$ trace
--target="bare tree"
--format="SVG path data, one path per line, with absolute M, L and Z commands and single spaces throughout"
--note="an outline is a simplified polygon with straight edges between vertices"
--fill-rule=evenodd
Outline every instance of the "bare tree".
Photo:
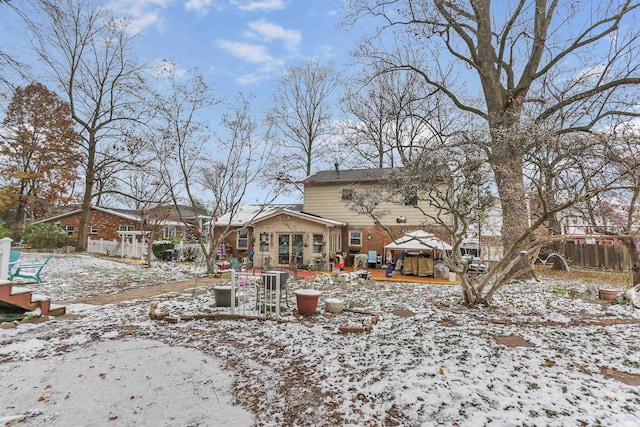
M 239 96 L 235 106 L 230 107 L 230 112 L 224 115 L 221 122 L 224 133 L 217 138 L 217 147 L 221 155 L 211 160 L 202 170 L 202 184 L 211 195 L 213 215 L 220 216 L 228 213 L 230 222 L 235 220 L 242 204 L 246 203 L 250 190 L 258 191 L 260 195 L 255 203 L 263 208 L 275 200 L 278 195 L 277 184 L 265 177 L 265 172 L 270 166 L 273 147 L 268 127 L 265 133 L 261 133 L 258 121 L 251 117 L 249 99 Z M 208 258 L 209 269 L 214 268 L 214 259 L 218 246 L 234 231 L 230 223 L 224 224 L 218 223 L 219 232 Z M 211 226 L 209 240 L 213 242 L 214 230 Z M 256 209 L 254 217 L 261 213 L 263 209 Z
M 455 113 L 447 109 L 442 96 L 438 91 L 430 92 L 418 75 L 401 72 L 381 72 L 359 85 L 351 81 L 341 102 L 348 119 L 342 129 L 346 147 L 339 147 L 343 153 L 345 148 L 355 155 L 350 160 L 362 167 L 363 162 L 377 168 L 398 166 L 412 161 L 423 154 L 424 150 L 432 150 L 448 143 L 454 128 L 457 133 L 464 127 Z M 360 90 L 348 89 L 355 87 Z
M 374 18 L 380 25 L 373 36 L 363 42 L 356 55 L 377 70 L 413 72 L 422 78 L 427 86 L 444 94 L 455 108 L 473 115 L 490 133 L 483 146 L 495 177 L 503 214 L 502 235 L 505 254 L 520 252 L 511 250 L 516 245 L 522 245 L 528 232 L 527 213 L 523 202 L 526 190 L 524 157 L 528 146 L 524 133 L 514 131 L 523 119 L 536 123 L 542 123 L 567 110 L 585 110 L 579 120 L 565 123 L 565 128 L 553 130 L 558 134 L 590 130 L 612 118 L 639 115 L 631 100 L 640 80 L 637 50 L 640 30 L 636 24 L 639 2 L 632 0 L 606 2 L 576 1 L 563 7 L 557 0 L 515 0 L 495 2 L 488 0 L 449 1 L 441 0 L 355 0 L 350 3 L 348 23 Z M 479 88 L 479 98 L 469 96 L 469 89 L 476 82 Z
M 626 123 L 614 128 L 611 143 L 601 154 L 609 160 L 609 167 L 601 169 L 599 174 L 595 176 L 583 176 L 590 187 L 594 189 L 602 188 L 603 184 L 614 179 L 618 179 L 618 185 L 606 191 L 599 192 L 592 198 L 577 206 L 573 211 L 582 217 L 595 233 L 615 238 L 624 245 L 630 255 L 633 286 L 640 289 L 640 252 L 637 243 L 640 238 L 640 136 L 635 126 Z
M 251 117 L 249 101 L 240 95 L 237 104 L 230 106 L 223 104 L 228 112 L 222 115 L 220 130 L 213 142 L 208 133 L 208 125 L 199 114 L 211 110 L 221 102 L 210 86 L 197 71 L 192 71 L 188 78 L 178 79 L 173 66 L 167 66 L 165 93 L 157 95 L 158 121 L 158 135 L 154 142 L 158 159 L 158 174 L 176 206 L 183 200 L 195 209 L 201 204 L 195 194 L 203 194 L 211 199 L 204 204 L 213 216 L 219 216 L 227 212 L 234 218 L 241 204 L 245 200 L 250 186 L 257 184 L 271 153 L 271 145 L 268 138 L 264 138 L 259 134 L 257 122 Z M 216 270 L 215 258 L 217 246 L 214 242 L 213 227 L 209 227 L 209 235 L 199 241 L 207 263 L 207 269 L 210 273 Z M 262 191 L 265 203 L 272 200 L 270 189 Z M 231 231 L 227 226 L 216 243 L 221 242 Z
M 271 127 L 278 131 L 280 142 L 278 163 L 288 167 L 282 168 L 273 177 L 285 187 L 294 188 L 302 194 L 302 188 L 299 182 L 301 178 L 311 175 L 314 165 L 326 159 L 330 149 L 328 140 L 332 132 L 331 122 L 332 116 L 331 97 L 338 84 L 338 75 L 334 70 L 332 64 L 323 65 L 316 61 L 309 60 L 287 70 L 280 79 L 274 97 L 274 106 L 268 113 L 267 119 Z
M 131 145 L 122 130 L 127 128 L 127 124 L 139 120 L 141 116 L 141 105 L 138 94 L 144 89 L 143 69 L 134 59 L 132 51 L 136 37 L 128 32 L 126 19 L 114 15 L 100 4 L 87 0 L 44 0 L 39 3 L 44 17 L 37 24 L 31 23 L 31 29 L 34 35 L 33 46 L 39 58 L 45 63 L 52 78 L 60 87 L 82 139 L 81 148 L 84 154 L 84 191 L 82 199 L 82 210 L 78 232 L 77 249 L 86 250 L 90 207 L 96 195 L 95 187 L 101 172 L 114 162 L 134 163 L 134 154 L 139 153 L 139 147 Z

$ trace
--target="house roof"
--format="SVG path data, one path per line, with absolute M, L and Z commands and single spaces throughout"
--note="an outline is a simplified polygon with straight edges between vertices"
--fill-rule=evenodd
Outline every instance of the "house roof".
M 332 170 L 320 171 L 306 178 L 302 182 L 306 184 L 342 182 L 351 182 L 374 181 L 382 180 L 394 168 L 376 168 L 372 169 L 354 169 L 344 170 L 336 169 Z
M 436 237 L 432 234 L 421 230 L 415 230 L 417 231 L 407 232 L 405 235 L 389 244 L 384 246 L 385 249 L 398 250 L 413 251 L 432 250 L 451 251 L 452 247 L 447 243 Z
M 259 205 L 242 205 L 235 214 L 227 213 L 215 219 L 215 226 L 234 226 L 239 227 L 252 225 L 281 214 L 288 214 L 300 218 L 329 225 L 336 226 L 342 225 L 345 223 L 320 217 L 316 215 L 309 214 L 302 211 L 303 204 L 281 204 Z
M 105 208 L 97 206 L 91 206 L 91 209 L 132 221 L 137 222 L 141 222 L 141 216 L 135 211 L 123 209 L 111 208 Z M 81 209 L 73 209 L 55 216 L 44 219 L 34 222 L 34 224 L 55 221 L 62 219 L 62 218 L 81 213 Z M 180 226 L 184 225 L 181 221 L 163 220 L 158 223 L 161 225 L 171 225 Z
M 133 221 L 140 221 L 140 217 L 132 211 L 117 209 L 109 209 L 101 207 L 96 206 L 92 206 L 90 209 L 99 211 Z M 35 223 L 51 222 L 68 216 L 77 214 L 81 212 L 81 209 L 74 209 L 58 215 L 34 222 Z

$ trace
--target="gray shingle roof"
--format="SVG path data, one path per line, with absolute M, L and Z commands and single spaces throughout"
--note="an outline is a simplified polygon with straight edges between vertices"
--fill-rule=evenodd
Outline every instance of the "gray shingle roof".
M 307 184 L 333 182 L 352 182 L 373 181 L 382 180 L 392 169 L 390 168 L 377 168 L 373 169 L 361 169 L 339 170 L 332 170 L 320 171 L 304 179 L 303 183 Z

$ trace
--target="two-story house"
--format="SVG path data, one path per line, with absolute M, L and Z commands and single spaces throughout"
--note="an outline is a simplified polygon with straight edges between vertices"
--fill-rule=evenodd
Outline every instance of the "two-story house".
M 254 266 L 261 267 L 266 264 L 270 267 L 284 268 L 296 257 L 304 264 L 327 259 L 338 253 L 347 253 L 346 264 L 351 265 L 354 254 L 366 254 L 373 249 L 382 256 L 385 246 L 408 231 L 419 229 L 427 230 L 447 242 L 451 239 L 441 227 L 429 222 L 421 210 L 434 213 L 434 208 L 417 197 L 401 197 L 400 202 L 384 201 L 377 208 L 388 213 L 376 219 L 382 226 L 376 224 L 373 218 L 350 209 L 349 204 L 352 191 L 385 192 L 385 179 L 390 169 L 370 169 L 320 171 L 304 179 L 304 201 L 302 205 L 243 206 L 235 215 L 223 215 L 215 221 L 214 235 L 218 238 L 225 230 L 228 235 L 226 241 L 233 255 L 241 258 L 253 252 Z M 390 230 L 391 236 L 384 229 Z

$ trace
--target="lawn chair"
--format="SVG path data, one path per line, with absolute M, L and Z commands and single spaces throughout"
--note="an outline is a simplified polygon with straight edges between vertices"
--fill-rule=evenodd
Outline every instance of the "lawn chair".
M 40 263 L 26 264 L 18 264 L 11 276 L 12 279 L 17 277 L 31 279 L 35 280 L 37 283 L 41 283 L 40 273 L 42 270 L 54 255 L 55 254 L 51 253 L 44 262 Z
M 18 261 L 22 253 L 23 252 L 11 250 L 10 252 L 10 256 L 8 266 L 8 279 L 11 280 L 13 273 L 14 270 L 18 263 Z

